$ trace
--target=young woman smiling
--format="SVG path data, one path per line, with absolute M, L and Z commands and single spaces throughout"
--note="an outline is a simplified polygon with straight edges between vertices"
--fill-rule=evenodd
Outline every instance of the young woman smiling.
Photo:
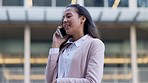
M 65 12 L 64 10 L 64 15 L 62 21 L 62 25 L 61 25 L 65 30 L 67 34 L 64 38 L 61 38 L 58 31 L 56 31 L 53 35 L 53 37 L 52 48 L 50 48 L 49 53 L 48 60 L 46 68 L 46 73 L 45 71 L 46 77 L 46 82 L 49 83 L 101 83 L 101 80 L 103 76 L 104 60 L 104 54 L 105 48 L 104 43 L 99 39 L 99 35 L 100 36 L 96 27 L 89 13 L 86 8 L 78 4 L 71 4 L 67 6 Z

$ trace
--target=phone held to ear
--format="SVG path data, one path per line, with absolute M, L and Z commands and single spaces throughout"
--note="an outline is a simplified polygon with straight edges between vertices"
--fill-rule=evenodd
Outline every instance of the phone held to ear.
M 59 26 L 59 28 L 57 30 L 61 38 L 63 38 L 67 35 L 65 29 L 63 27 Z

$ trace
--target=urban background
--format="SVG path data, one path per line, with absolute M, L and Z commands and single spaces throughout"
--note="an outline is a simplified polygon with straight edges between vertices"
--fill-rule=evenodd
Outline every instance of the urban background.
M 65 6 L 71 3 L 71 0 L 0 0 L 0 83 L 45 83 L 45 77 L 44 75 L 49 49 L 51 47 L 52 35 L 58 26 L 61 22 L 62 17 Z M 97 27 L 101 34 L 101 39 L 105 44 L 106 47 L 105 56 L 104 74 L 102 83 L 148 83 L 148 23 L 148 0 L 120 0 L 118 8 L 114 9 L 112 7 L 114 0 L 77 0 L 77 3 L 82 5 L 86 7 L 90 12 L 97 26 Z

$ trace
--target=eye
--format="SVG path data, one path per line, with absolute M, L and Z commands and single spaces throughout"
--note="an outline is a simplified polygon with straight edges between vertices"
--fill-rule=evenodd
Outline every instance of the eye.
M 70 15 L 65 16 L 68 18 L 69 18 L 72 16 Z
M 72 17 L 72 14 L 71 13 L 67 13 L 66 16 L 66 18 L 68 18 Z

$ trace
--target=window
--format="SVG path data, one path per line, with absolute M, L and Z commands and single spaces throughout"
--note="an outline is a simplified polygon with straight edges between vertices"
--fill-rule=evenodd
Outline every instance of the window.
M 140 7 L 148 7 L 148 0 L 137 0 L 137 6 Z
M 24 0 L 3 0 L 2 3 L 3 6 L 23 6 Z
M 33 0 L 32 4 L 33 2 L 33 6 L 51 6 L 51 0 Z
M 128 0 L 120 0 L 118 7 L 129 7 L 129 3 Z M 108 6 L 111 7 L 113 6 L 115 0 L 108 0 Z
M 56 0 L 56 6 L 64 6 L 64 7 L 71 3 L 71 0 Z
M 103 7 L 104 5 L 104 0 L 84 0 L 84 5 L 90 7 Z

